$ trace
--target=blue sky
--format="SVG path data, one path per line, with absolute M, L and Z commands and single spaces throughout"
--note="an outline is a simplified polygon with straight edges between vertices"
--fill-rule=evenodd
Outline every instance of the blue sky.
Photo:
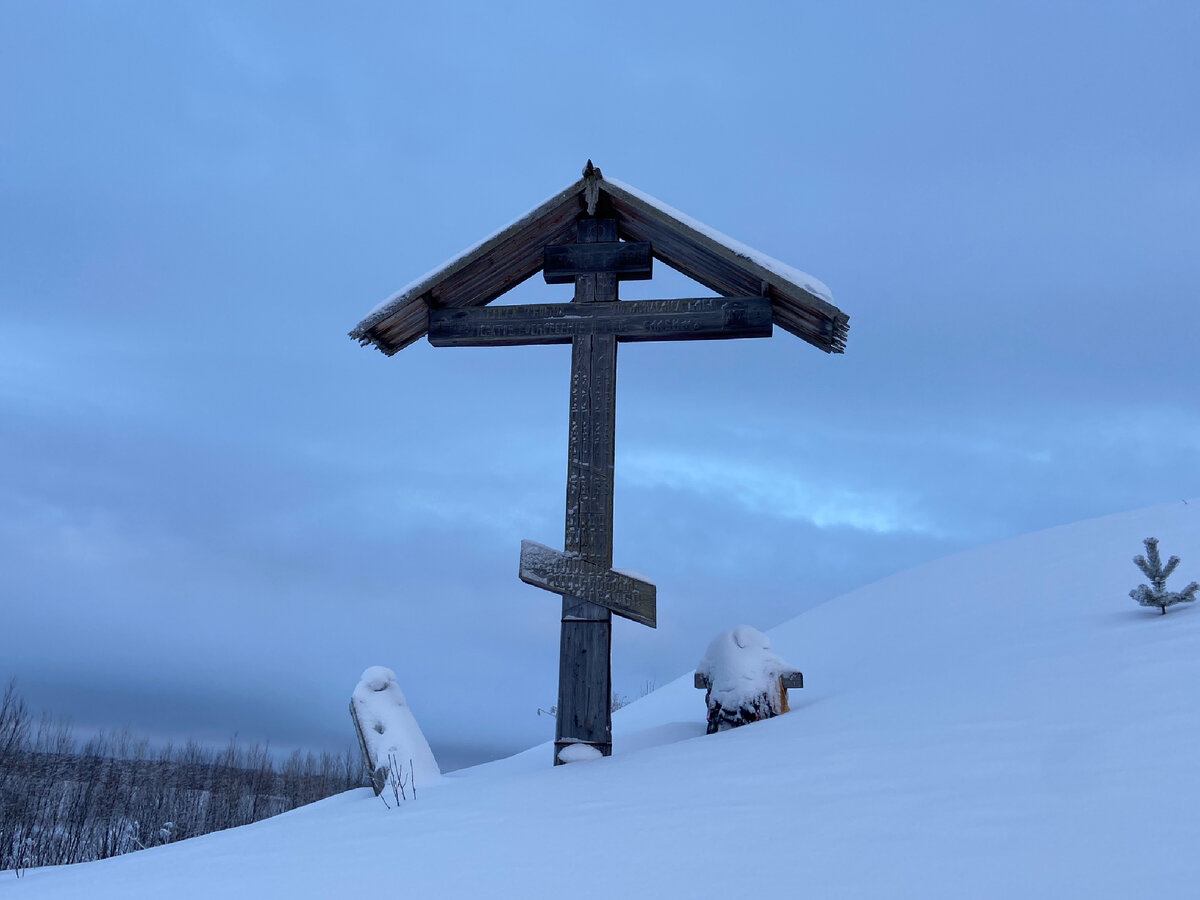
M 1200 10 L 1188 3 L 820 4 L 308 4 L 10 3 L 0 39 L 0 473 L 0 677 L 16 675 L 28 699 L 90 725 L 127 725 L 155 735 L 268 738 L 277 746 L 340 747 L 351 741 L 345 704 L 362 668 L 391 666 L 446 764 L 518 749 L 552 733 L 535 708 L 554 703 L 558 644 L 555 599 L 515 578 L 520 539 L 561 545 L 569 351 L 562 347 L 444 350 L 418 344 L 389 359 L 345 336 L 377 301 L 574 180 L 585 160 L 752 246 L 820 277 L 852 320 L 847 354 L 831 358 L 782 332 L 768 341 L 623 345 L 619 364 L 615 562 L 659 583 L 659 629 L 617 623 L 613 686 L 626 695 L 686 672 L 716 632 L 743 621 L 764 629 L 858 584 L 967 546 L 1069 521 L 1200 494 L 1194 342 L 1200 330 L 1200 134 L 1193 102 L 1200 82 Z M 688 295 L 696 288 L 658 265 L 654 282 L 625 285 L 624 297 Z M 564 299 L 564 289 L 532 279 L 511 300 Z

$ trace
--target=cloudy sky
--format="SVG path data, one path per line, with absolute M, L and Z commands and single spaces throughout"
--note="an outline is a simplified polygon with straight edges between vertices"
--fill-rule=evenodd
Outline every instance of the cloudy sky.
M 846 355 L 828 356 L 781 331 L 768 341 L 622 345 L 619 365 L 615 561 L 658 582 L 659 629 L 616 623 L 613 688 L 628 696 L 689 670 L 716 632 L 743 621 L 766 629 L 853 586 L 972 545 L 1083 518 L 1200 495 L 1200 419 L 1195 390 L 1200 313 L 1200 8 L 1192 3 L 762 3 L 456 4 L 152 2 L 5 3 L 0 67 L 0 680 L 14 675 L 31 704 L 71 716 L 79 726 L 125 725 L 158 737 L 269 739 L 278 748 L 340 749 L 353 741 L 345 703 L 366 665 L 391 666 L 447 768 L 549 739 L 557 676 L 558 600 L 516 579 L 520 539 L 562 546 L 569 347 L 437 350 L 422 342 L 389 359 L 345 335 L 382 298 L 575 180 L 584 161 L 825 282 L 852 321 Z M 654 281 L 626 284 L 624 297 L 687 296 L 697 288 L 660 265 Z M 533 278 L 511 300 L 565 299 L 570 290 Z

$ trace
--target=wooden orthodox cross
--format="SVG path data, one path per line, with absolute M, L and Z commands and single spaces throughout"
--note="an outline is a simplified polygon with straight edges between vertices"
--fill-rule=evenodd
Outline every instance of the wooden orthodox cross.
M 589 161 L 582 178 L 501 230 L 405 288 L 374 309 L 349 335 L 391 356 L 426 334 L 434 346 L 499 346 L 570 343 L 572 351 L 565 538 L 563 552 L 524 540 L 519 573 L 524 581 L 563 596 L 555 764 L 569 746 L 584 745 L 576 754 L 611 753 L 610 678 L 611 617 L 614 613 L 654 628 L 656 621 L 655 585 L 611 569 L 616 351 L 621 341 L 687 340 L 770 336 L 774 324 L 827 353 L 843 353 L 849 317 L 832 304 L 827 289 L 812 277 L 718 233 L 625 184 L 603 178 Z M 619 281 L 649 279 L 655 257 L 721 296 L 668 300 L 619 300 Z M 572 302 L 497 307 L 487 305 L 540 270 L 549 283 L 575 283 Z
M 548 283 L 575 282 L 575 296 L 571 303 L 431 310 L 427 337 L 434 346 L 494 346 L 571 343 L 572 351 L 565 538 L 563 554 L 527 540 L 522 547 L 520 577 L 526 582 L 563 595 L 555 750 L 556 765 L 564 747 L 587 744 L 606 756 L 611 754 L 611 617 L 613 613 L 656 627 L 655 586 L 612 570 L 616 358 L 618 340 L 638 341 L 768 337 L 772 334 L 771 301 L 761 296 L 629 301 L 618 301 L 618 281 L 651 278 L 652 250 L 649 242 L 619 242 L 616 218 L 592 211 L 577 221 L 577 243 L 544 247 L 544 277 Z

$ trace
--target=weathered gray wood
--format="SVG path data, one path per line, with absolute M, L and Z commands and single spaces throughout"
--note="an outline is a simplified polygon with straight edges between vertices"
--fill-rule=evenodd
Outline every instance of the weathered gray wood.
M 586 205 L 609 210 L 620 218 L 619 238 L 628 243 L 650 242 L 653 256 L 721 295 L 732 296 L 754 295 L 768 284 L 775 324 L 826 352 L 843 353 L 848 333 L 848 316 L 818 294 L 796 272 L 686 218 L 615 182 L 604 180 L 595 168 L 590 173 L 510 225 L 403 290 L 366 316 L 350 334 L 353 339 L 374 345 L 389 356 L 413 342 L 426 332 L 429 309 L 486 305 L 541 269 L 545 261 L 544 247 L 570 241 L 576 230 L 576 217 Z
M 349 336 L 361 343 L 372 343 L 387 355 L 392 355 L 422 337 L 427 326 L 427 313 L 430 308 L 472 306 L 490 303 L 536 273 L 543 266 L 543 245 L 571 240 L 576 231 L 575 219 L 581 208 L 583 183 L 581 179 L 491 237 L 456 257 L 452 262 L 414 283 L 377 308 L 356 326 Z
M 665 341 L 770 337 L 772 332 L 771 302 L 763 297 L 710 297 L 698 298 L 577 303 L 553 303 L 432 310 L 429 314 L 428 339 L 431 345 L 442 347 L 539 345 L 566 344 L 581 335 L 614 335 L 621 341 Z
M 426 332 L 437 347 L 572 343 L 571 398 L 564 561 L 542 570 L 522 564 L 522 579 L 563 594 L 555 763 L 562 747 L 581 742 L 611 754 L 611 616 L 613 611 L 654 627 L 654 598 L 647 604 L 636 585 L 653 586 L 611 571 L 616 350 L 618 341 L 679 340 L 770 336 L 772 322 L 828 352 L 843 352 L 848 317 L 831 304 L 816 281 L 684 217 L 649 197 L 605 179 L 589 160 L 582 179 L 502 230 L 406 288 L 372 311 L 351 333 L 351 337 L 391 355 Z M 722 296 L 681 300 L 616 302 L 618 280 L 650 278 L 656 258 Z M 547 283 L 575 281 L 573 303 L 488 309 L 488 304 L 542 268 Z M 784 675 L 783 687 L 803 687 L 801 673 Z
M 365 736 L 353 699 L 349 702 L 349 709 L 364 761 L 366 769 L 370 775 L 373 789 L 376 796 L 381 793 L 387 781 L 387 767 L 372 758 L 369 748 L 369 744 Z
M 647 242 L 615 242 L 548 245 L 544 248 L 543 276 L 547 283 L 572 283 L 577 275 L 601 272 L 615 272 L 619 280 L 645 280 L 652 277 L 652 262 L 651 245 Z
M 656 588 L 654 584 L 611 569 L 606 569 L 533 541 L 522 540 L 519 576 L 522 581 L 549 591 L 572 596 L 600 605 L 616 614 L 652 628 L 656 627 Z
M 801 689 L 804 687 L 803 680 L 803 673 L 798 671 L 794 671 L 781 674 L 782 685 L 786 689 L 796 688 Z M 694 685 L 696 689 L 700 689 L 707 690 L 710 685 L 706 676 L 698 672 L 694 674 Z
M 617 344 L 615 336 L 587 334 L 572 339 L 568 462 L 564 550 L 606 570 L 612 566 L 613 478 L 615 446 L 615 389 Z M 565 594 L 562 606 L 559 689 L 554 763 L 560 764 L 559 751 L 569 743 L 586 742 L 606 756 L 611 755 L 611 612 L 600 605 Z M 609 272 L 576 276 L 575 303 L 616 301 L 617 278 Z M 616 221 L 587 219 L 579 221 L 577 238 L 582 244 L 617 240 Z
M 695 223 L 675 216 L 663 208 L 613 182 L 601 181 L 602 192 L 620 219 L 621 237 L 629 241 L 649 241 L 655 257 L 716 292 L 728 295 L 750 294 L 764 282 L 769 284 L 776 324 L 825 352 L 843 353 L 848 333 L 848 316 L 823 297 L 818 296 L 802 280 L 791 277 L 791 268 L 771 259 L 766 265 L 763 256 L 716 233 L 695 227 Z

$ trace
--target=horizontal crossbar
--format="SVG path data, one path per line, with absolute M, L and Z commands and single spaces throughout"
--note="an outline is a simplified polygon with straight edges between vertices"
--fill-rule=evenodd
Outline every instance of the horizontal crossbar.
M 558 245 L 549 245 L 544 248 L 544 261 L 543 276 L 547 283 L 572 283 L 577 275 L 605 272 L 614 273 L 618 280 L 644 280 L 652 278 L 652 261 L 651 244 L 647 242 L 614 242 L 606 242 Z
M 785 689 L 798 688 L 804 688 L 802 672 L 795 671 L 781 674 L 782 685 Z M 708 689 L 709 683 L 706 676 L 698 672 L 694 673 L 694 685 L 696 689 Z
M 771 302 L 765 297 L 714 297 L 660 300 L 638 300 L 583 303 L 559 303 L 436 309 L 429 312 L 428 340 L 432 345 L 448 347 L 538 345 L 570 343 L 574 337 L 593 335 L 614 335 L 621 341 L 662 341 L 769 337 L 772 331 Z

